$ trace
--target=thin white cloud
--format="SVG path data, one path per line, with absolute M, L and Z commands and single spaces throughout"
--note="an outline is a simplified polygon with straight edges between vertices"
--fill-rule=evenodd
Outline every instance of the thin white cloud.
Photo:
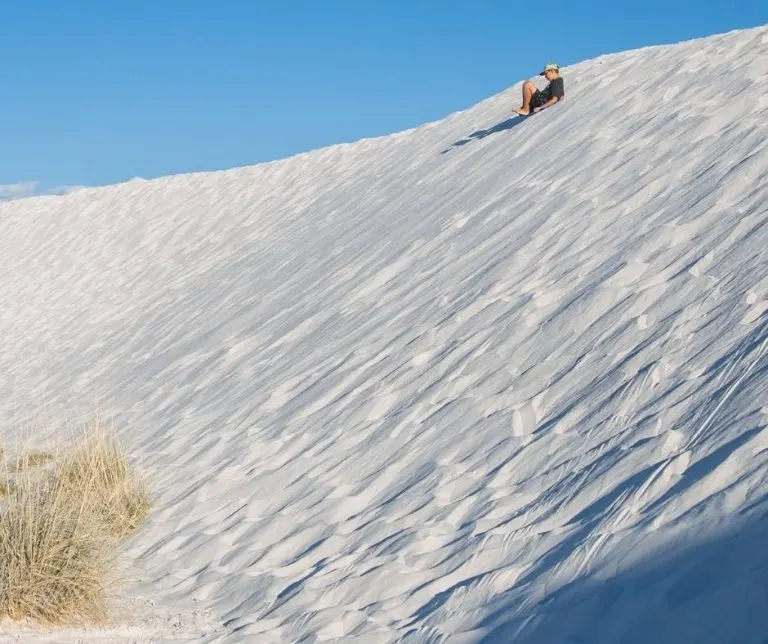
M 29 181 L 12 184 L 0 184 L 0 201 L 4 201 L 22 198 L 34 195 L 36 193 L 38 182 L 34 181 Z
M 12 184 L 0 184 L 0 202 L 13 200 L 27 197 L 43 195 L 65 195 L 77 190 L 87 187 L 82 185 L 64 185 L 41 189 L 39 181 L 29 181 Z

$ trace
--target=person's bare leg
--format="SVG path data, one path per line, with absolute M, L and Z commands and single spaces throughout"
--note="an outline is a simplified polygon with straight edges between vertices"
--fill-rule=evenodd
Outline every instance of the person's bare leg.
M 534 83 L 530 81 L 525 81 L 522 88 L 522 106 L 514 111 L 520 115 L 528 115 L 530 112 L 530 102 L 531 98 L 537 89 Z

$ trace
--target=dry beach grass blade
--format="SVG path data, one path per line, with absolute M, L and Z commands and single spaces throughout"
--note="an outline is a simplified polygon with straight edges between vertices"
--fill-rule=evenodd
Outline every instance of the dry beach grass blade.
M 35 477 L 26 475 L 9 490 L 0 522 L 0 614 L 17 620 L 25 617 L 46 623 L 81 619 L 100 622 L 104 615 L 103 594 L 108 581 L 107 576 L 112 545 L 111 541 L 89 515 L 84 494 L 81 502 L 74 504 L 71 490 L 54 476 Z
M 149 493 L 146 484 L 133 474 L 118 442 L 99 426 L 95 431 L 85 435 L 77 449 L 63 455 L 58 464 L 58 476 L 74 496 L 80 494 L 82 490 L 88 490 L 88 503 L 90 512 L 99 520 L 104 528 L 116 538 L 123 538 L 135 530 L 148 514 L 150 507 Z
M 45 452 L 33 451 L 18 459 L 13 465 L 9 467 L 9 473 L 14 474 L 23 471 L 24 469 L 40 467 L 54 459 L 52 454 Z
M 112 572 L 116 567 L 118 541 L 137 528 L 148 513 L 150 504 L 146 485 L 132 472 L 117 442 L 98 423 L 79 438 L 72 447 L 46 459 L 19 459 L 15 464 L 24 463 L 25 467 L 6 467 L 6 496 L 0 500 L 0 618 L 29 619 L 48 624 L 75 622 L 99 623 L 106 617 L 105 592 L 113 582 Z

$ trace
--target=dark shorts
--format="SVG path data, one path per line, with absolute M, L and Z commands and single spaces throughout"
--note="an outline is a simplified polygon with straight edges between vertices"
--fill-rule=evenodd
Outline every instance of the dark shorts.
M 545 104 L 548 100 L 540 90 L 536 90 L 531 97 L 530 102 L 530 109 L 532 110 Z

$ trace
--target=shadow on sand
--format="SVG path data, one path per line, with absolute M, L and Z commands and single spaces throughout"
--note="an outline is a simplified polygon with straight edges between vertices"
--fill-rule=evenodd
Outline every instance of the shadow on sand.
M 552 571 L 586 557 L 589 544 L 597 543 L 595 534 L 608 510 L 649 479 L 655 464 L 619 483 L 571 519 L 572 533 L 539 558 L 510 589 L 493 598 L 477 626 L 479 644 L 647 644 L 682 644 L 768 644 L 768 619 L 764 618 L 768 599 L 768 494 L 764 484 L 768 462 L 765 438 L 768 429 L 763 418 L 754 414 L 754 394 L 765 387 L 768 367 L 761 364 L 768 341 L 768 321 L 763 321 L 703 374 L 703 380 L 715 385 L 714 395 L 702 397 L 680 421 L 680 426 L 696 428 L 690 435 L 691 445 L 718 440 L 718 447 L 691 465 L 658 499 L 647 506 L 648 522 L 642 529 L 652 531 L 652 518 L 690 497 L 695 487 L 705 491 L 732 463 L 744 477 L 717 492 L 712 489 L 686 513 L 707 527 L 707 510 L 737 501 L 741 509 L 730 515 L 727 524 L 719 515 L 708 538 L 696 539 L 687 534 L 670 540 L 668 549 L 615 570 L 601 569 L 534 598 L 531 592 Z M 741 374 L 730 371 L 735 359 L 743 364 Z
M 449 148 L 442 151 L 441 154 L 444 154 L 457 147 L 461 147 L 474 140 L 479 140 L 491 135 L 513 129 L 527 120 L 531 115 L 523 117 L 516 115 L 503 121 L 488 129 L 475 131 L 463 139 L 457 141 Z
M 766 644 L 768 640 L 768 622 L 764 613 L 768 599 L 768 494 L 751 503 L 752 521 L 738 528 L 733 527 L 721 536 L 710 541 L 662 554 L 617 575 L 583 578 L 554 591 L 532 606 L 523 589 L 500 596 L 493 604 L 493 610 L 478 626 L 486 632 L 476 640 L 481 644 L 626 644 L 678 644 L 682 642 L 701 644 Z
M 643 514 L 634 517 L 633 536 L 607 521 L 641 490 L 667 460 L 646 461 L 646 468 L 617 477 L 572 517 L 562 516 L 564 528 L 507 589 L 492 593 L 464 627 L 462 642 L 490 644 L 768 644 L 768 516 L 768 429 L 759 398 L 768 378 L 768 318 L 764 320 L 701 373 L 699 399 L 676 422 L 677 428 L 685 428 L 689 448 L 701 447 L 701 454 L 684 472 L 669 479 L 666 491 L 644 501 Z M 436 594 L 413 615 L 421 625 L 463 603 L 464 586 L 480 587 L 495 578 L 495 571 L 467 578 Z M 510 532 L 508 541 L 521 538 L 520 551 L 535 546 L 543 536 L 526 527 Z M 648 537 L 664 547 L 634 557 L 635 548 Z M 616 551 L 602 562 L 595 553 L 614 544 Z M 609 464 L 618 455 L 600 447 Z M 663 527 L 656 527 L 657 518 L 664 518 Z M 594 464 L 595 471 L 606 466 Z

